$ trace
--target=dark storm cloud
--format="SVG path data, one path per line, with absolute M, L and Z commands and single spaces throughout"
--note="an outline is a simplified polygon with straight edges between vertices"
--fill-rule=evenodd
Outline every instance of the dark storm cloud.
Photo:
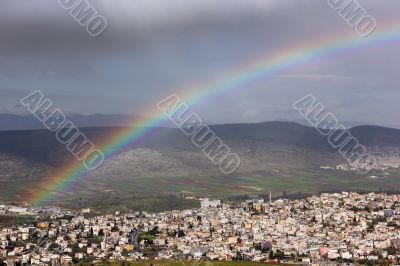
M 0 102 L 5 109 L 11 109 L 15 98 L 9 91 L 16 87 L 23 91 L 40 88 L 54 96 L 63 107 L 74 112 L 95 113 L 141 113 L 143 109 L 147 110 L 166 95 L 190 88 L 187 84 L 204 83 L 247 61 L 278 52 L 287 47 L 295 47 L 299 43 L 342 32 L 357 35 L 325 1 L 265 0 L 163 0 L 143 1 L 137 0 L 91 1 L 101 15 L 107 18 L 109 26 L 101 36 L 96 38 L 89 36 L 55 0 L 5 0 L 0 2 L 0 89 L 3 97 Z M 342 119 L 364 121 L 400 124 L 392 114 L 397 112 L 396 99 L 400 99 L 397 87 L 399 80 L 400 55 L 398 45 L 388 45 L 363 49 L 349 54 L 331 57 L 282 72 L 271 78 L 207 101 L 196 109 L 207 121 L 260 121 L 291 116 L 290 107 L 292 102 L 309 93 L 315 94 Z M 377 31 L 381 30 L 386 21 L 395 20 L 400 10 L 400 2 L 393 0 L 379 1 L 358 1 L 377 21 Z M 64 94 L 71 97 L 57 97 Z

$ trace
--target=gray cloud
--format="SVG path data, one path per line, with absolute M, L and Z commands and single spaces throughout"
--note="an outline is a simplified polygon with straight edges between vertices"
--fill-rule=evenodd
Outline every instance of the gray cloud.
M 63 108 L 76 112 L 89 113 L 116 113 L 139 114 L 155 105 L 162 98 L 169 94 L 191 90 L 191 84 L 206 84 L 213 79 L 217 79 L 229 70 L 253 60 L 275 54 L 289 47 L 296 47 L 302 43 L 341 32 L 358 36 L 325 1 L 289 0 L 148 0 L 99 0 L 90 2 L 108 19 L 109 26 L 103 35 L 97 38 L 90 37 L 54 0 L 2 0 L 0 4 L 0 80 L 1 104 L 4 110 L 11 110 L 22 91 L 42 89 L 54 97 Z M 398 42 L 364 48 L 347 53 L 331 56 L 283 71 L 270 78 L 247 84 L 241 88 L 208 100 L 194 108 L 206 121 L 225 122 L 249 122 L 294 117 L 290 110 L 291 103 L 309 93 L 315 94 L 342 119 L 399 126 L 400 122 L 396 117 L 399 95 L 398 91 L 400 59 Z M 377 21 L 377 32 L 382 31 L 388 21 L 395 21 L 400 10 L 400 2 L 393 0 L 376 1 L 370 0 L 358 1 Z M 15 95 L 9 91 L 15 89 Z

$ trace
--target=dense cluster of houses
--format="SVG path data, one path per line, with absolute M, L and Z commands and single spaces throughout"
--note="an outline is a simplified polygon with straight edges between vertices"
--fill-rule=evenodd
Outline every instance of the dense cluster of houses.
M 127 261 L 152 259 L 201 260 L 240 260 L 278 262 L 288 262 L 306 264 L 320 264 L 328 262 L 344 262 L 353 263 L 360 262 L 376 264 L 383 263 L 400 263 L 400 195 L 344 193 L 325 194 L 292 201 L 281 199 L 273 201 L 250 200 L 234 206 L 217 200 L 201 199 L 201 208 L 157 213 L 135 212 L 90 217 L 90 208 L 77 212 L 56 209 L 27 209 L 2 205 L 0 207 L 5 215 L 17 210 L 19 214 L 28 214 L 48 219 L 25 225 L 14 225 L 2 228 L 0 232 L 0 259 L 9 265 L 22 263 L 31 264 L 68 264 L 83 261 Z
M 362 161 L 356 161 L 339 164 L 335 166 L 320 166 L 321 169 L 337 170 L 346 171 L 373 171 L 371 170 L 380 171 L 385 171 L 389 169 L 400 169 L 400 148 L 396 147 L 378 148 L 380 147 L 368 147 L 368 153 L 375 159 L 371 160 L 372 164 L 367 164 Z

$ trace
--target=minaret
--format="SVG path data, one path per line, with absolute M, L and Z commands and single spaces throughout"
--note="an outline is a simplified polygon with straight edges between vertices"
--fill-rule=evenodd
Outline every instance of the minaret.
M 272 199 L 271 190 L 269 193 L 269 203 L 272 204 Z
M 105 232 L 104 236 L 104 240 L 102 244 L 102 249 L 105 250 L 106 248 L 107 234 L 107 232 Z

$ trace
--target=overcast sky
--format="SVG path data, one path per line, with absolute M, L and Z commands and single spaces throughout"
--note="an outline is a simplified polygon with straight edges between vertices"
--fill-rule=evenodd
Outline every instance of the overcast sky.
M 323 0 L 111 0 L 89 1 L 107 19 L 109 26 L 100 37 L 92 37 L 54 0 L 1 0 L 0 7 L 0 112 L 21 112 L 18 101 L 32 90 L 41 89 L 59 106 L 67 112 L 87 114 L 97 113 L 112 114 L 142 114 L 170 94 L 190 90 L 190 84 L 206 84 L 211 79 L 220 77 L 228 71 L 262 56 L 272 55 L 288 47 L 332 34 L 341 33 L 359 35 Z M 215 122 L 252 122 L 283 119 L 299 119 L 291 107 L 292 103 L 307 94 L 312 93 L 342 121 L 358 121 L 382 125 L 400 127 L 399 111 L 400 91 L 400 42 L 389 43 L 367 47 L 348 53 L 331 56 L 280 72 L 271 77 L 247 84 L 241 88 L 207 100 L 193 109 L 205 120 Z M 371 35 L 381 32 L 388 21 L 398 19 L 400 12 L 400 0 L 358 1 L 377 20 L 377 31 Z

